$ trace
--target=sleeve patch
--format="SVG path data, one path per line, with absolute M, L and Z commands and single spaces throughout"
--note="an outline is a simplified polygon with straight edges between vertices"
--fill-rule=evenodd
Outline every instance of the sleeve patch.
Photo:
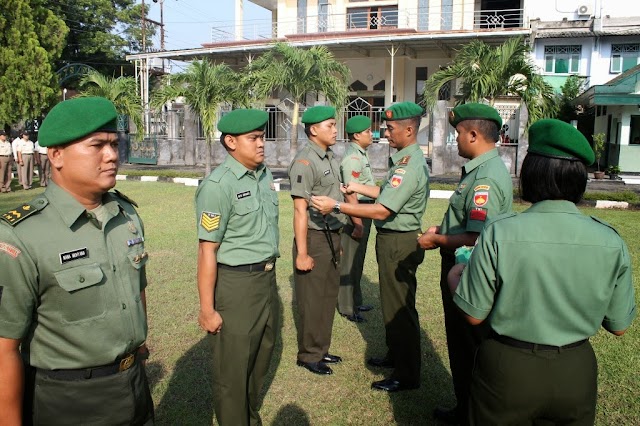
M 474 195 L 474 203 L 477 207 L 481 207 L 487 204 L 489 196 L 489 192 L 487 191 L 476 191 Z
M 354 170 L 354 171 L 351 172 L 351 174 L 354 178 L 358 178 L 361 174 L 361 172 L 358 172 Z
M 470 220 L 482 221 L 486 221 L 487 215 L 487 209 L 476 208 L 470 211 Z
M 394 174 L 391 179 L 390 182 L 390 186 L 394 188 L 396 188 L 400 186 L 402 182 L 403 178 L 403 176 Z
M 17 248 L 9 244 L 2 242 L 0 242 L 0 252 L 3 252 L 14 258 L 17 258 L 19 254 L 20 255 L 21 251 Z
M 396 174 L 405 174 L 406 172 L 406 170 L 401 168 L 394 170 L 395 175 Z
M 475 192 L 480 191 L 487 191 L 491 188 L 490 187 L 489 185 L 477 185 L 474 189 Z
M 310 164 L 311 163 L 307 160 L 301 159 L 300 160 L 296 160 L 296 162 L 300 163 L 306 166 L 309 166 Z
M 221 218 L 220 214 L 203 211 L 201 215 L 200 224 L 201 227 L 208 232 L 211 232 L 218 229 L 220 224 L 220 218 Z

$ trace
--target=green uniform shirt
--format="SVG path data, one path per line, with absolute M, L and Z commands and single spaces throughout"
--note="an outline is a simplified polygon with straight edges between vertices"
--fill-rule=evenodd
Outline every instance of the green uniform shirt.
M 296 156 L 290 165 L 288 171 L 291 188 L 291 196 L 308 199 L 313 195 L 326 196 L 336 200 L 342 200 L 343 196 L 340 190 L 340 180 L 339 167 L 333 156 L 333 152 L 328 147 L 326 151 L 310 140 Z M 323 217 L 317 210 L 310 208 L 308 218 L 308 229 L 325 230 L 325 223 Z M 345 214 L 333 212 L 325 216 L 330 230 L 340 229 L 346 222 Z
M 367 150 L 363 148 L 355 142 L 351 142 L 345 151 L 340 167 L 342 182 L 346 184 L 352 181 L 366 185 L 375 185 L 375 183 L 371 169 Z M 358 194 L 358 200 L 371 200 L 371 198 Z
M 498 154 L 498 149 L 493 149 L 466 163 L 463 167 L 462 177 L 458 186 L 449 201 L 449 206 L 444 216 L 440 230 L 440 234 L 454 235 L 469 232 L 481 232 L 487 219 L 502 214 L 510 212 L 512 208 L 513 196 L 513 189 L 511 176 Z
M 488 223 L 480 236 L 454 297 L 455 303 L 468 314 L 479 319 L 487 319 L 496 333 L 529 342 L 560 346 L 585 339 L 595 334 L 601 325 L 613 330 L 622 330 L 627 328 L 636 314 L 630 257 L 626 245 L 614 229 L 596 219 L 583 215 L 572 202 L 564 201 L 544 201 L 535 204 L 523 213 L 502 216 Z
M 146 319 L 140 293 L 146 286 L 145 264 L 148 258 L 144 248 L 143 226 L 133 206 L 121 196 L 111 193 L 104 194 L 102 201 L 106 212 L 101 228 L 95 217 L 64 190 L 51 181 L 44 194 L 29 203 L 3 214 L 13 225 L 0 220 L 0 299 L 0 336 L 12 339 L 22 339 L 22 351 L 29 365 L 46 369 L 73 369 L 98 366 L 112 363 L 120 356 L 133 351 L 145 341 L 147 330 Z
M 402 231 L 412 231 L 421 229 L 422 217 L 426 208 L 429 191 L 429 174 L 422 150 L 418 144 L 412 144 L 392 155 L 389 160 L 389 170 L 381 188 L 380 194 L 376 201 L 393 212 L 386 220 L 374 220 L 375 227 L 389 230 Z
M 197 190 L 195 197 L 198 228 L 198 238 L 202 240 L 221 243 L 216 257 L 218 262 L 233 266 L 257 263 L 279 257 L 278 204 L 278 197 L 270 170 L 262 164 L 255 171 L 249 170 L 228 154 L 224 162 L 217 167 L 202 183 Z

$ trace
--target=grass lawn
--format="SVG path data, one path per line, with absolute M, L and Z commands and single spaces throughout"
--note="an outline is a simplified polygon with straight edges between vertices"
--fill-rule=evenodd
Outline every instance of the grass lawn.
M 356 325 L 336 315 L 331 352 L 343 356 L 344 362 L 335 366 L 333 376 L 324 377 L 316 376 L 295 365 L 297 347 L 293 308 L 291 243 L 292 239 L 292 203 L 288 192 L 281 192 L 280 197 L 281 257 L 276 265 L 281 305 L 281 330 L 266 388 L 261 414 L 265 425 L 432 425 L 431 412 L 436 405 L 452 406 L 454 399 L 449 370 L 439 286 L 439 256 L 437 251 L 428 252 L 419 270 L 417 303 L 421 321 L 423 365 L 420 390 L 389 395 L 370 390 L 370 382 L 384 377 L 384 371 L 368 367 L 365 362 L 368 357 L 385 353 L 384 334 L 379 304 L 377 270 L 374 247 L 375 235 L 370 239 L 363 284 L 365 302 L 375 306 L 374 310 L 364 314 L 369 321 Z M 139 203 L 141 215 L 145 221 L 147 248 L 151 256 L 148 266 L 149 344 L 152 352 L 148 365 L 158 425 L 214 425 L 209 380 L 208 342 L 197 324 L 198 303 L 195 278 L 197 245 L 193 204 L 194 188 L 175 184 L 123 181 L 116 187 Z M 598 425 L 639 425 L 640 421 L 640 333 L 637 320 L 624 337 L 617 338 L 603 331 L 591 340 L 599 360 Z M 640 273 L 640 224 L 638 213 L 633 211 L 608 211 L 585 209 L 586 214 L 597 215 L 615 226 L 628 243 L 634 261 L 636 294 Z M 42 189 L 0 195 L 0 211 L 4 212 L 40 193 Z M 447 206 L 447 200 L 429 200 L 423 224 L 438 224 Z

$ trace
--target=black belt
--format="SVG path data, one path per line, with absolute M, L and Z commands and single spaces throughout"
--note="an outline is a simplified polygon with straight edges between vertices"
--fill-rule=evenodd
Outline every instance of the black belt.
M 419 233 L 422 231 L 415 229 L 417 230 L 405 231 L 393 230 L 389 229 L 379 228 L 377 226 L 377 232 L 381 234 L 387 234 L 406 233 L 413 232 L 413 233 L 417 232 Z
M 0 155 L 0 157 L 11 157 L 11 155 Z
M 47 377 L 59 380 L 72 381 L 86 380 L 94 378 L 104 377 L 116 374 L 128 370 L 134 365 L 138 358 L 134 352 L 130 354 L 126 355 L 117 361 L 111 364 L 103 366 L 91 368 L 79 369 L 51 370 L 37 369 L 39 373 Z
M 22 153 L 23 157 L 25 155 L 33 155 L 33 153 Z
M 587 342 L 587 339 L 561 346 L 556 346 L 543 344 L 539 344 L 523 341 L 506 336 L 500 335 L 494 332 L 491 333 L 491 338 L 499 342 L 509 346 L 522 349 L 544 351 L 557 351 L 567 349 L 575 348 L 580 346 Z
M 250 264 L 233 266 L 220 263 L 217 264 L 219 268 L 233 271 L 242 272 L 265 272 L 272 271 L 275 266 L 275 260 L 270 260 L 265 262 Z

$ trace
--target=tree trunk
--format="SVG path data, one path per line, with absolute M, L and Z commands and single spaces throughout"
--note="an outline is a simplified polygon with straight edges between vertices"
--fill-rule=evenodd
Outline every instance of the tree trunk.
M 292 162 L 297 153 L 298 147 L 298 130 L 297 125 L 298 127 L 299 113 L 299 101 L 294 103 L 292 122 L 290 146 L 290 159 Z
M 212 161 L 211 157 L 212 151 L 212 142 L 210 141 L 206 141 L 206 151 L 205 172 L 205 177 L 209 175 L 211 173 L 212 169 Z

